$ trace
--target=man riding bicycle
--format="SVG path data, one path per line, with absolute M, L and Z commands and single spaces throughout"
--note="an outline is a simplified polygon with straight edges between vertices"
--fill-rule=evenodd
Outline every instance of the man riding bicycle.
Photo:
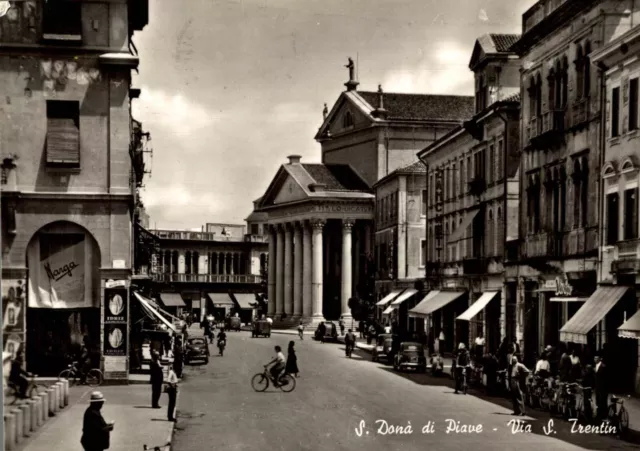
M 456 359 L 456 373 L 455 394 L 458 394 L 459 391 L 464 389 L 467 368 L 469 365 L 469 354 L 463 342 L 459 344 L 458 353 Z
M 25 371 L 22 367 L 23 363 L 23 351 L 17 351 L 16 358 L 11 362 L 11 366 L 9 378 L 9 382 L 15 385 L 18 391 L 18 395 L 23 398 L 27 398 L 27 393 L 29 382 L 26 376 L 31 375 Z
M 279 376 L 286 366 L 286 359 L 284 355 L 280 346 L 275 346 L 276 356 L 274 360 L 273 360 L 264 366 L 267 367 L 273 364 L 275 364 L 271 367 L 270 371 L 273 381 L 276 386 L 279 386 L 279 381 L 278 383 Z
M 356 337 L 355 335 L 352 331 L 352 329 L 348 329 L 348 331 L 346 335 L 345 334 L 345 339 L 346 355 L 349 356 L 350 352 L 352 352 L 356 342 Z
M 226 346 L 226 341 L 227 337 L 224 328 L 221 328 L 219 333 L 217 337 L 218 341 L 218 345 L 219 349 L 221 346 Z

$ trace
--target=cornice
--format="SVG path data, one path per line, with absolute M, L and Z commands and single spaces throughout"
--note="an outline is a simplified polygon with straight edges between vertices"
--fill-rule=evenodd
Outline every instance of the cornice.
M 81 193 L 59 192 L 36 192 L 14 191 L 2 191 L 1 196 L 3 198 L 14 198 L 28 200 L 46 200 L 67 201 L 72 202 L 81 200 L 84 201 L 131 201 L 134 196 L 132 193 L 126 194 L 94 193 Z

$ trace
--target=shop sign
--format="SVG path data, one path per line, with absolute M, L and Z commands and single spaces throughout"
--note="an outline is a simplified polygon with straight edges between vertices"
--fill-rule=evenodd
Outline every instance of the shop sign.
M 85 296 L 85 242 L 84 239 L 71 245 L 65 247 L 40 260 L 38 271 L 38 286 L 36 290 L 40 298 L 30 307 L 59 308 L 80 308 L 89 306 Z
M 23 346 L 25 334 L 26 287 L 24 280 L 20 279 L 3 279 L 2 282 L 2 325 L 4 352 L 9 352 L 14 359 L 18 350 Z
M 104 324 L 127 324 L 128 294 L 126 288 L 110 288 L 105 290 L 104 319 Z
M 104 356 L 127 356 L 127 324 L 105 324 L 104 329 Z
M 126 287 L 128 281 L 124 280 L 116 280 L 108 279 L 110 280 L 106 281 L 105 286 L 107 289 L 111 288 L 122 287 Z
M 558 296 L 571 296 L 573 293 L 573 287 L 569 283 L 565 274 L 563 277 L 557 277 L 555 281 L 556 288 L 555 295 Z
M 547 280 L 544 282 L 543 289 L 551 291 L 556 291 L 557 289 L 557 279 L 555 280 Z

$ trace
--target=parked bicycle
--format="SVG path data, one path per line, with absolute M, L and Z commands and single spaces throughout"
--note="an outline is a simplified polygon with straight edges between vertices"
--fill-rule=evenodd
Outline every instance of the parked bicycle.
M 610 425 L 613 426 L 618 434 L 621 435 L 625 434 L 628 430 L 629 426 L 629 416 L 627 411 L 624 405 L 624 401 L 621 397 L 611 396 L 608 413 L 608 420 Z
M 578 391 L 579 397 L 578 403 L 576 407 L 579 422 L 589 424 L 593 422 L 593 403 L 592 396 L 593 392 L 591 387 L 579 387 Z
M 28 386 L 26 392 L 26 399 L 30 399 L 34 397 L 38 394 L 39 388 L 45 388 L 37 384 L 36 379 L 37 375 L 31 374 L 28 380 Z M 7 398 L 12 398 L 12 399 L 9 405 L 15 405 L 19 400 L 24 399 L 19 392 L 19 387 L 15 384 L 10 381 L 6 384 L 10 390 L 10 392 Z
M 255 374 L 252 378 L 251 383 L 253 389 L 258 392 L 265 392 L 271 383 L 273 384 L 284 392 L 290 392 L 294 390 L 296 385 L 295 378 L 289 374 L 285 373 L 280 374 L 277 382 L 273 379 L 265 364 L 264 372 Z
M 92 387 L 100 386 L 104 380 L 103 374 L 101 370 L 94 368 L 90 369 L 85 376 L 79 366 L 77 361 L 72 363 L 68 365 L 68 368 L 62 371 L 59 375 L 59 379 L 65 379 L 69 381 L 69 385 L 72 386 L 79 383 L 83 383 Z

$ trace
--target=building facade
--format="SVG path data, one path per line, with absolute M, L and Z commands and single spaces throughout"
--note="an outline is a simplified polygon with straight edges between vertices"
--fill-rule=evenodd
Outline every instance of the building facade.
M 66 365 L 67 355 L 75 353 L 85 337 L 107 379 L 127 377 L 127 298 L 117 309 L 125 311 L 112 322 L 106 322 L 105 302 L 110 298 L 108 282 L 118 281 L 127 286 L 132 269 L 132 220 L 138 188 L 144 173 L 141 143 L 149 136 L 138 129 L 131 116 L 131 103 L 140 93 L 131 87 L 131 70 L 138 66 L 138 58 L 131 50 L 133 33 L 142 29 L 148 22 L 148 5 L 146 0 L 53 2 L 31 0 L 12 3 L 5 15 L 0 18 L 0 75 L 5 100 L 1 105 L 0 148 L 2 155 L 2 266 L 3 294 L 21 305 L 11 330 L 5 330 L 5 350 L 25 349 L 28 370 L 43 376 L 56 374 Z
M 444 335 L 441 351 L 450 352 L 461 342 L 469 344 L 478 336 L 484 336 L 489 349 L 496 351 L 502 337 L 507 336 L 508 309 L 503 291 L 506 258 L 505 245 L 507 236 L 517 234 L 517 217 L 519 149 L 519 60 L 508 48 L 519 36 L 492 34 L 483 36 L 476 41 L 470 65 L 476 79 L 475 114 L 444 137 L 421 151 L 418 155 L 427 168 L 426 229 L 427 284 L 431 293 L 408 314 L 427 319 L 429 343 Z

